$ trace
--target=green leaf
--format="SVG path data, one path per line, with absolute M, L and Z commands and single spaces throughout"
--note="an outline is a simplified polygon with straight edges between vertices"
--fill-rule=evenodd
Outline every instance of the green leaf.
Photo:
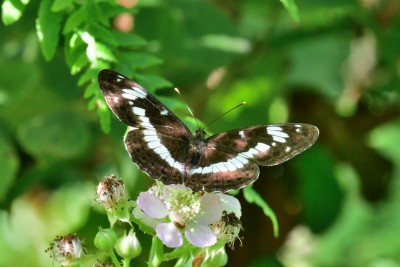
M 81 53 L 83 54 L 80 54 L 75 62 L 74 61 L 71 67 L 71 74 L 73 75 L 77 73 L 83 69 L 81 68 L 83 68 L 89 64 L 89 61 L 86 55 L 87 54 Z
M 57 13 L 51 11 L 52 0 L 42 0 L 40 4 L 38 17 L 36 20 L 36 28 L 43 56 L 48 61 L 53 57 L 56 51 L 58 44 L 59 39 L 59 35 L 61 28 L 61 22 L 63 13 L 59 12 Z
M 100 118 L 100 125 L 103 132 L 106 133 L 110 132 L 111 119 L 111 115 L 107 105 L 106 106 L 104 98 L 102 101 L 96 101 L 99 99 L 95 97 L 93 98 L 92 98 L 88 105 L 89 110 L 94 108 L 97 105 L 98 106 L 97 113 Z M 92 104 L 92 108 L 91 106 Z
M 126 47 L 138 47 L 143 46 L 147 44 L 147 41 L 141 37 L 137 35 L 131 33 L 127 33 L 115 31 L 112 32 L 112 33 L 117 41 L 119 46 Z
M 92 23 L 90 28 L 89 31 L 91 34 L 91 35 L 95 37 L 95 39 L 100 40 L 106 43 L 110 44 L 114 46 L 118 45 L 118 41 L 117 40 L 110 30 L 96 23 Z
M 275 214 L 271 208 L 269 206 L 262 198 L 251 186 L 248 186 L 243 189 L 243 193 L 245 198 L 247 202 L 256 204 L 258 206 L 262 209 L 265 215 L 271 219 L 273 226 L 274 236 L 278 238 L 279 232 L 279 227 L 277 219 Z
M 86 43 L 85 45 L 79 37 L 79 44 L 74 44 L 74 46 L 72 46 L 69 44 L 65 44 L 64 47 L 64 51 L 66 62 L 70 69 L 71 69 L 73 65 L 83 53 L 84 56 L 86 52 Z M 70 43 L 71 41 L 66 38 L 65 41 Z
M 160 64 L 164 61 L 150 54 L 145 53 L 133 52 L 129 52 L 131 51 L 123 53 L 121 57 L 125 60 L 129 61 L 130 65 L 133 69 L 141 68 L 145 68 Z
M 12 24 L 19 20 L 21 17 L 25 9 L 25 7 L 29 2 L 29 0 L 4 0 L 2 6 L 2 19 L 3 23 L 7 26 Z
M 84 98 L 88 98 L 96 94 L 96 91 L 99 90 L 98 85 L 95 83 L 90 83 L 86 88 L 84 94 Z
M 101 11 L 103 21 L 108 21 L 104 18 L 112 18 L 118 15 L 125 13 L 133 14 L 137 13 L 137 10 L 134 8 L 128 8 L 121 6 L 123 5 L 118 5 L 114 2 L 116 1 L 110 1 L 110 3 L 101 2 L 96 5 Z
M 299 16 L 297 6 L 294 1 L 295 0 L 280 0 L 281 2 L 288 11 L 293 19 L 297 22 L 299 22 Z
M 86 70 L 83 75 L 82 74 L 78 81 L 78 86 L 81 86 L 89 82 L 93 82 L 91 81 L 96 80 L 98 71 L 97 69 L 92 69 L 90 68 Z
M 152 244 L 149 256 L 148 266 L 151 267 L 156 267 L 160 265 L 163 260 L 163 245 L 160 239 L 156 236 L 154 236 L 152 240 Z
M 172 87 L 173 85 L 172 83 L 165 79 L 160 76 L 156 75 L 151 75 L 148 74 L 144 75 L 136 75 L 139 82 L 142 85 L 146 88 L 151 91 L 154 91 L 155 89 L 162 88 Z
M 101 43 L 95 42 L 94 49 L 95 47 L 95 55 L 96 59 L 102 59 L 106 61 L 115 62 L 117 62 L 116 56 L 113 53 L 111 49 L 110 49 L 105 45 Z M 90 58 L 89 55 L 88 53 L 88 57 Z M 87 52 L 90 53 L 89 51 Z
M 86 22 L 88 18 L 87 12 L 85 6 L 81 6 L 80 8 L 75 11 L 70 15 L 66 21 L 65 25 L 63 29 L 63 34 L 67 34 L 73 31 L 79 27 L 81 23 Z
M 51 11 L 56 12 L 61 11 L 68 8 L 72 5 L 75 0 L 54 0 L 54 2 L 51 8 Z
M 25 122 L 20 127 L 17 132 L 17 137 L 24 150 L 36 158 L 45 160 L 62 159 L 62 160 L 69 159 L 82 155 L 88 146 L 90 141 L 90 132 L 88 127 L 80 117 L 70 113 L 71 112 L 62 112 L 58 113 L 51 113 L 47 115 L 37 117 Z
M 13 145 L 13 142 L 2 133 L 0 131 L 0 171 L 1 175 L 0 184 L 0 202 L 4 200 L 8 190 L 15 179 L 20 164 L 18 155 Z

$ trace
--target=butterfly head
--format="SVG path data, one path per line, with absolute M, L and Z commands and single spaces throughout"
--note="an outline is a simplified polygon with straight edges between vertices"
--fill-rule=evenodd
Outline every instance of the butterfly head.
M 206 138 L 206 131 L 205 133 L 204 128 L 200 128 L 196 130 L 194 134 L 194 140 L 195 142 L 204 141 Z

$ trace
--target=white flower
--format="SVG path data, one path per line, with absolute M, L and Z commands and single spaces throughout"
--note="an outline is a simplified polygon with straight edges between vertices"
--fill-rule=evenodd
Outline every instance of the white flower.
M 160 220 L 155 228 L 157 235 L 167 247 L 180 247 L 183 243 L 183 239 L 182 232 L 184 232 L 186 239 L 192 244 L 198 247 L 203 247 L 210 246 L 216 243 L 217 237 L 210 227 L 210 225 L 216 222 L 221 218 L 223 209 L 223 204 L 218 194 L 208 194 L 201 196 L 197 193 L 193 193 L 192 190 L 182 185 L 167 185 L 161 189 L 154 187 L 147 192 L 141 192 L 137 200 L 137 203 L 147 216 L 151 218 Z

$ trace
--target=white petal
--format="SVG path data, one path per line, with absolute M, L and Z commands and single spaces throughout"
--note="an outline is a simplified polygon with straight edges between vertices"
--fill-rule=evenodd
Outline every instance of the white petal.
M 169 223 L 162 223 L 158 225 L 157 225 L 156 229 L 157 235 L 163 243 L 165 245 L 172 248 L 180 247 L 183 243 L 182 233 L 181 235 L 180 230 L 176 228 L 172 222 Z
M 139 194 L 137 201 L 138 206 L 146 213 L 149 217 L 159 219 L 164 217 L 168 215 L 168 210 L 164 203 L 157 197 L 154 195 L 147 192 L 143 192 Z
M 221 200 L 218 195 L 211 193 L 210 193 L 201 197 L 201 212 L 196 216 L 195 221 L 203 224 L 206 225 L 214 223 L 220 219 L 222 215 L 223 207 Z
M 220 198 L 223 205 L 223 210 L 227 211 L 229 213 L 234 212 L 237 217 L 240 218 L 242 214 L 241 213 L 241 206 L 239 200 L 234 197 L 230 195 L 219 193 L 217 193 L 218 197 Z
M 144 213 L 139 207 L 135 207 L 132 212 L 132 215 L 136 218 L 140 220 L 141 222 L 150 227 L 155 229 L 155 228 L 160 222 L 159 220 L 152 218 L 151 218 Z
M 215 234 L 213 232 L 209 226 L 193 222 L 191 222 L 186 225 L 185 230 L 185 235 L 188 241 L 192 244 L 198 247 L 201 247 L 210 246 L 216 243 L 217 239 Z

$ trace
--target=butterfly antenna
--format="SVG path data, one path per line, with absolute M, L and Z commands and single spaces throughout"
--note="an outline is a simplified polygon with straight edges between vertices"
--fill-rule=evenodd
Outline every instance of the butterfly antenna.
M 174 88 L 174 89 L 184 103 L 185 105 L 192 117 L 195 121 L 198 128 L 200 128 L 200 127 L 196 118 L 194 115 L 194 114 L 183 97 L 182 96 L 178 88 Z
M 243 105 L 247 104 L 247 102 L 243 102 L 239 104 L 225 112 L 217 117 L 206 125 L 204 128 L 208 127 L 210 125 L 216 121 L 230 112 Z

